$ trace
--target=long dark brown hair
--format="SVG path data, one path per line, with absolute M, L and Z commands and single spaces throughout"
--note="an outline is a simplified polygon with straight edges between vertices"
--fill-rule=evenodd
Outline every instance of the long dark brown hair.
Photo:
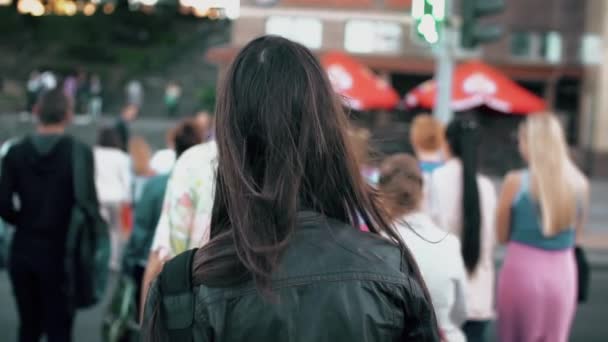
M 452 153 L 456 158 L 460 159 L 462 166 L 462 216 L 461 251 L 465 266 L 469 274 L 473 274 L 479 262 L 481 253 L 481 226 L 482 222 L 479 191 L 477 180 L 477 148 L 479 140 L 478 133 L 478 125 L 473 119 L 467 118 L 459 118 L 452 121 L 448 126 L 446 133 L 447 140 Z
M 423 288 L 430 306 L 431 301 L 413 257 L 388 221 L 388 216 L 380 207 L 377 196 L 361 177 L 358 164 L 347 135 L 348 122 L 339 98 L 334 93 L 324 70 L 310 51 L 301 45 L 279 37 L 265 36 L 254 40 L 241 50 L 229 69 L 220 90 L 216 110 L 219 159 L 214 202 L 211 223 L 211 240 L 195 255 L 193 283 L 211 285 L 252 279 L 262 294 L 271 294 L 271 278 L 296 227 L 297 211 L 304 209 L 316 211 L 326 216 L 350 224 L 357 230 L 360 216 L 373 234 L 383 234 L 400 246 L 403 253 L 404 272 L 413 276 Z

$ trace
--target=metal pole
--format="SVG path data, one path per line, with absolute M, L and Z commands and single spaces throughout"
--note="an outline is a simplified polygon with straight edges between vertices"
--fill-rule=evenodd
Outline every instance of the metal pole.
M 451 0 L 446 0 L 446 18 L 445 25 L 443 29 L 443 34 L 435 49 L 436 65 L 435 79 L 437 87 L 434 112 L 435 117 L 442 122 L 447 124 L 452 119 L 453 115 L 451 108 L 453 70 L 454 64 L 452 52 L 452 44 L 454 37 L 450 23 L 452 12 Z

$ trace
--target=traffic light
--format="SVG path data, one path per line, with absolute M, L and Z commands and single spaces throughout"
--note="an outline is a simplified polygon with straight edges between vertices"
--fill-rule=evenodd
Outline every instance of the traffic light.
M 413 0 L 411 8 L 412 10 L 412 16 L 415 22 L 414 34 L 424 41 L 430 44 L 435 44 L 440 40 L 446 15 L 446 0 Z
M 480 26 L 478 22 L 480 18 L 497 14 L 501 12 L 505 8 L 504 0 L 462 0 L 462 19 L 461 40 L 463 48 L 472 49 L 478 45 L 498 39 L 502 34 L 502 27 L 495 25 L 488 25 Z

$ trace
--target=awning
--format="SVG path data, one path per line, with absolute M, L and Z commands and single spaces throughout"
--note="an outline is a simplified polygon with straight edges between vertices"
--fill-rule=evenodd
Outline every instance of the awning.
M 327 73 L 334 89 L 339 95 L 343 96 L 346 105 L 357 110 L 389 109 L 393 109 L 399 101 L 399 95 L 388 83 L 377 76 L 368 68 L 361 64 L 352 57 L 340 52 L 329 52 L 321 55 L 321 62 Z
M 522 87 L 498 70 L 480 61 L 471 61 L 457 66 L 454 73 L 452 88 L 452 99 L 451 106 L 453 111 L 463 111 L 481 106 L 485 106 L 504 113 L 525 114 L 543 110 L 547 107 L 544 100 Z M 432 79 L 419 85 L 407 94 L 405 100 L 409 107 L 433 108 L 436 96 L 436 82 Z

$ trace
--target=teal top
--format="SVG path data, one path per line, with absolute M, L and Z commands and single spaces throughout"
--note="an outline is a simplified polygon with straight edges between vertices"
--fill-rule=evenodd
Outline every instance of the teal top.
M 123 269 L 128 271 L 133 269 L 134 266 L 139 265 L 144 266 L 147 262 L 149 251 L 151 246 L 158 221 L 160 217 L 167 185 L 169 178 L 169 174 L 163 174 L 151 178 L 145 185 L 140 199 L 135 208 L 135 214 L 134 227 L 124 252 L 123 261 Z
M 431 173 L 444 164 L 444 162 L 442 161 L 419 161 L 419 165 L 420 169 L 423 173 Z
M 556 235 L 549 237 L 543 235 L 541 223 L 542 219 L 540 215 L 541 211 L 538 201 L 532 197 L 530 190 L 530 179 L 529 172 L 526 170 L 522 172 L 520 189 L 511 207 L 511 228 L 510 240 L 534 247 L 547 250 L 561 250 L 571 248 L 575 245 L 575 231 L 573 227 L 563 231 Z

